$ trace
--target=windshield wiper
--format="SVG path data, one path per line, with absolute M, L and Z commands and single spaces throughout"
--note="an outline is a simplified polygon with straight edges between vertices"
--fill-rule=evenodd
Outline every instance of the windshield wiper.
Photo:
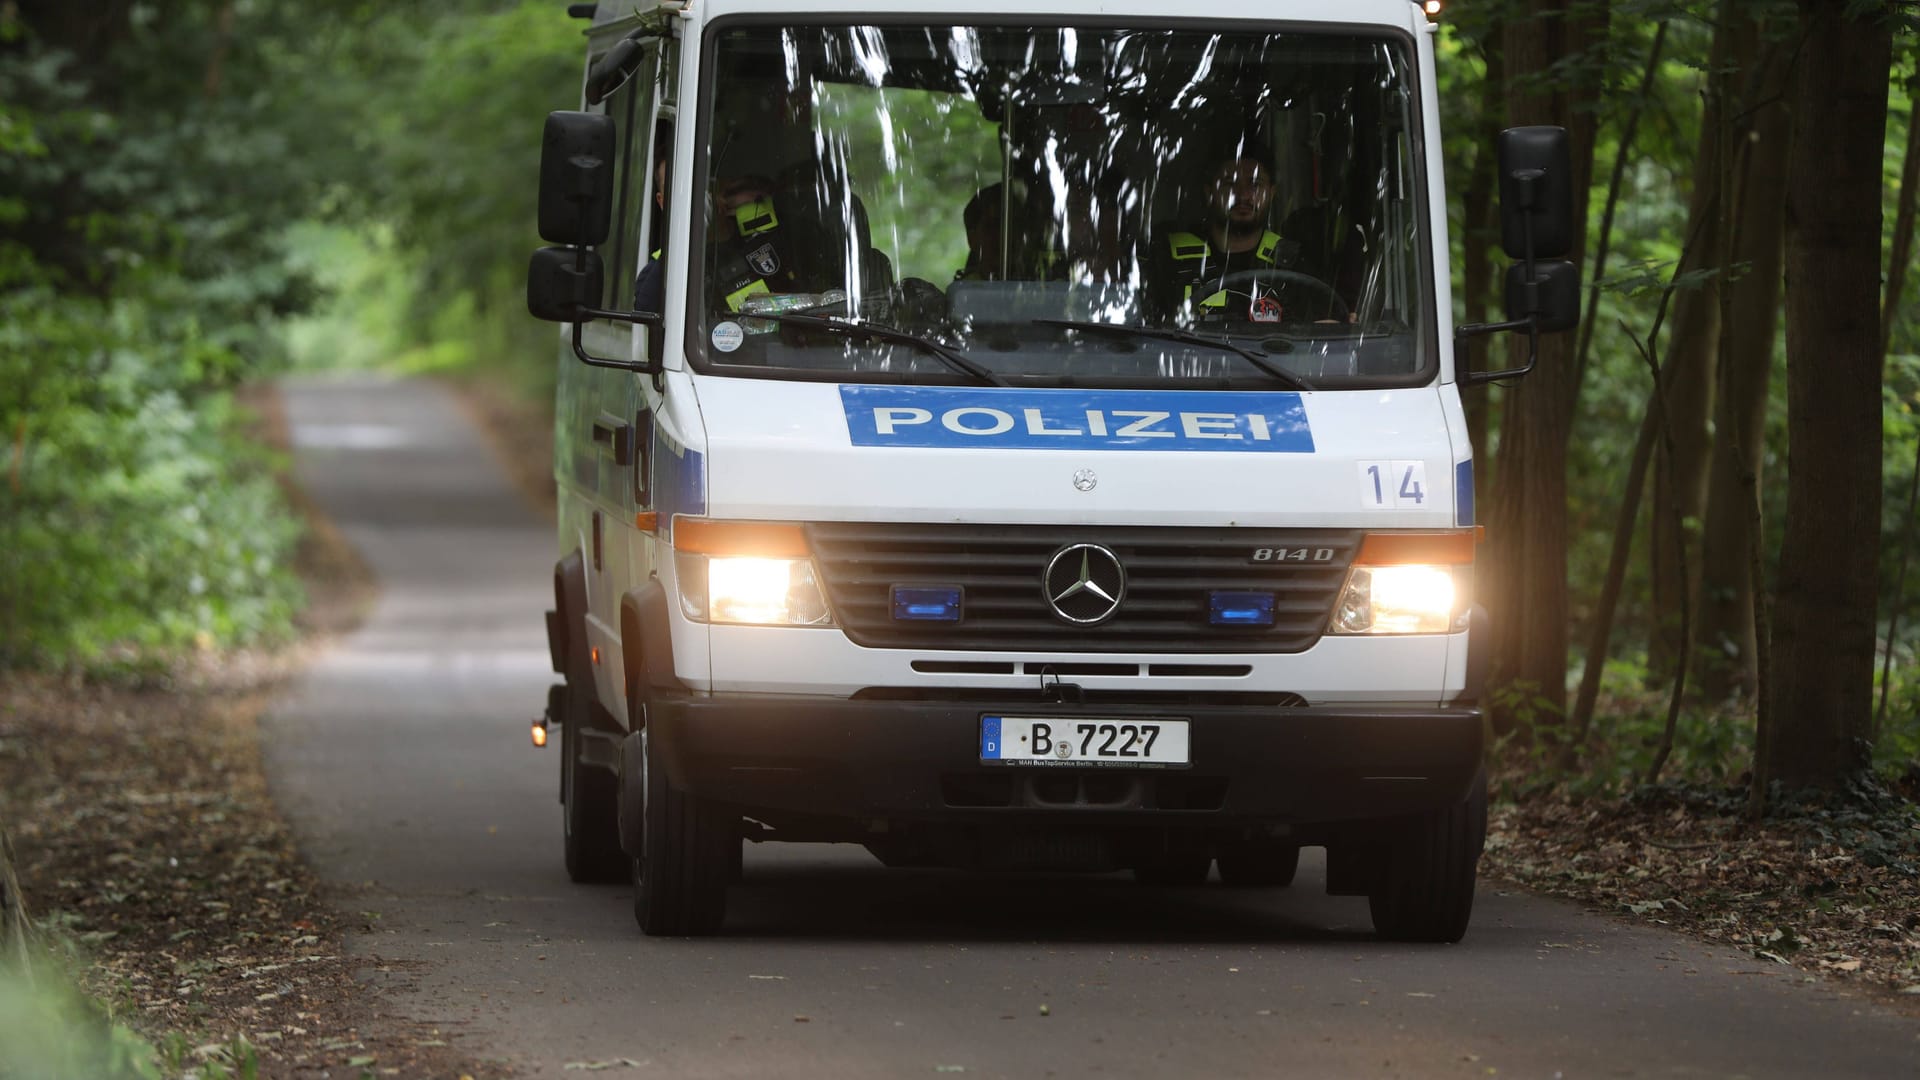
M 932 340 L 897 328 L 877 323 L 855 322 L 788 313 L 762 313 L 743 317 L 763 320 L 786 326 L 820 330 L 855 338 L 865 337 L 876 340 L 913 346 L 938 359 L 952 369 L 969 376 L 984 385 L 1003 386 L 1008 385 L 988 369 L 968 359 L 964 354 Z
M 1315 388 L 1305 379 L 1271 363 L 1266 352 L 1236 343 L 1229 338 L 1173 328 L 1062 319 L 1043 318 L 1032 321 L 1037 324 L 1119 336 L 1155 339 L 1210 347 L 1234 353 L 1277 381 L 1297 389 L 1310 391 Z

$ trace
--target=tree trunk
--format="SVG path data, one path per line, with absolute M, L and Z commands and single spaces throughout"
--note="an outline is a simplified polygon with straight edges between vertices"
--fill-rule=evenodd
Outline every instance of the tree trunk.
M 1740 63 L 1729 39 L 1729 3 L 1722 1 L 1710 51 L 1707 88 L 1701 116 L 1688 217 L 1688 236 L 1698 236 L 1699 261 L 1719 272 L 1701 286 L 1677 293 L 1664 387 L 1670 433 L 1657 443 L 1653 469 L 1653 504 L 1649 522 L 1650 616 L 1648 631 L 1648 685 L 1667 683 L 1685 645 L 1677 637 L 1681 609 L 1694 585 L 1679 572 L 1681 534 L 1675 523 L 1702 517 L 1706 499 L 1711 440 L 1709 425 L 1720 330 L 1720 296 L 1728 268 L 1720 258 L 1722 229 L 1729 212 L 1720 195 L 1722 145 L 1732 80 L 1727 69 Z
M 1504 113 L 1502 53 L 1497 35 L 1482 43 L 1487 72 L 1482 84 L 1479 121 L 1475 131 L 1475 156 L 1463 196 L 1463 310 L 1466 323 L 1487 322 L 1494 280 L 1493 254 L 1499 229 L 1494 192 L 1497 187 L 1495 172 L 1496 142 Z M 1474 462 L 1476 491 L 1488 491 L 1492 482 L 1490 463 L 1490 390 L 1461 395 Z M 1472 370 L 1473 349 L 1458 352 L 1455 362 L 1466 364 L 1462 370 Z
M 1568 652 L 1567 511 L 1567 447 L 1578 387 L 1573 343 L 1565 334 L 1541 337 L 1538 368 L 1508 393 L 1504 407 L 1492 519 L 1488 607 L 1496 626 L 1495 679 L 1519 681 L 1535 691 L 1552 724 L 1565 715 Z M 1558 124 L 1569 129 L 1575 222 L 1585 222 L 1594 143 L 1594 113 L 1573 103 L 1594 100 L 1600 63 L 1573 65 L 1574 75 L 1547 77 L 1558 62 L 1605 46 L 1607 5 L 1567 0 L 1528 0 L 1520 17 L 1508 20 L 1504 30 L 1508 116 L 1510 124 Z M 1578 265 L 1583 257 L 1584 229 L 1575 229 L 1571 259 Z M 1496 726 L 1510 731 L 1513 718 L 1495 715 Z
M 1728 17 L 1745 73 L 1734 125 L 1733 223 L 1728 259 L 1744 269 L 1727 284 L 1727 323 L 1716 396 L 1716 430 L 1702 540 L 1694 649 L 1697 688 L 1708 701 L 1756 692 L 1756 642 L 1750 566 L 1752 479 L 1762 472 L 1769 384 L 1778 329 L 1791 125 L 1790 104 L 1791 42 L 1782 42 L 1742 4 L 1733 4 Z
M 1920 121 L 1920 101 L 1909 109 L 1902 175 L 1897 204 L 1895 223 L 1888 262 L 1886 293 L 1882 308 L 1882 354 L 1890 348 L 1892 334 L 1911 260 L 1915 225 L 1916 204 L 1920 197 L 1920 153 L 1915 150 L 1914 125 Z
M 1795 138 L 1789 173 L 1787 250 L 1788 466 L 1786 529 L 1780 558 L 1773 649 L 1776 672 L 1771 730 L 1756 780 L 1834 789 L 1867 763 L 1866 740 L 1870 732 L 1881 494 L 1881 371 L 1879 313 L 1882 165 L 1891 59 L 1891 12 L 1884 2 L 1861 8 L 1854 0 L 1800 0 L 1803 43 L 1796 74 L 1793 104 Z
M 214 40 L 203 78 L 203 96 L 210 101 L 217 99 L 222 91 L 225 72 L 225 62 L 232 42 L 236 12 L 234 0 L 224 0 L 216 18 Z

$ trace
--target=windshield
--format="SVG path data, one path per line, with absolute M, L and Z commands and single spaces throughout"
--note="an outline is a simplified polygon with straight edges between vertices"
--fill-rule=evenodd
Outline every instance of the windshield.
M 693 293 L 689 357 L 705 371 L 871 381 L 982 382 L 970 363 L 1005 384 L 1225 387 L 1412 385 L 1431 376 L 1422 178 L 1416 168 L 1417 113 L 1403 43 L 1385 35 L 1057 27 L 893 26 L 737 26 L 718 30 L 706 71 L 705 219 Z M 887 332 L 857 333 L 826 323 L 857 323 Z

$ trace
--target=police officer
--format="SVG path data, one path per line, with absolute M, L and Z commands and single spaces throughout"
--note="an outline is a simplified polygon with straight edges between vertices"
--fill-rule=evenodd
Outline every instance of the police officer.
M 789 229 L 783 227 L 769 179 L 752 175 L 725 178 L 716 186 L 713 195 L 715 253 L 712 278 L 718 300 L 730 311 L 740 311 L 750 296 L 805 291 Z
M 1234 321 L 1279 322 L 1284 318 L 1316 318 L 1320 313 L 1312 308 L 1288 314 L 1289 291 L 1311 296 L 1306 290 L 1287 290 L 1278 274 L 1264 281 L 1252 277 L 1229 283 L 1227 279 L 1250 272 L 1293 269 L 1299 264 L 1299 248 L 1268 226 L 1275 190 L 1274 171 L 1266 155 L 1244 143 L 1219 162 L 1208 182 L 1206 219 L 1193 228 L 1168 232 L 1155 264 L 1161 314 L 1198 323 Z

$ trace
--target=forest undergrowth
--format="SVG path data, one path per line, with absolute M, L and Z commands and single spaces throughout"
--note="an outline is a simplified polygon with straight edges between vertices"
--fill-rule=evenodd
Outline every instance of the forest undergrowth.
M 1920 761 L 1862 776 L 1844 792 L 1820 797 L 1770 791 L 1767 815 L 1756 821 L 1749 816 L 1751 746 L 1725 733 L 1750 730 L 1751 718 L 1696 713 L 1661 782 L 1643 783 L 1655 730 L 1647 703 L 1616 699 L 1609 707 L 1621 720 L 1588 750 L 1578 770 L 1556 767 L 1551 748 L 1505 743 L 1495 749 L 1488 845 L 1482 874 L 1585 904 L 1594 910 L 1692 935 L 1813 980 L 1829 980 L 1920 1013 Z

